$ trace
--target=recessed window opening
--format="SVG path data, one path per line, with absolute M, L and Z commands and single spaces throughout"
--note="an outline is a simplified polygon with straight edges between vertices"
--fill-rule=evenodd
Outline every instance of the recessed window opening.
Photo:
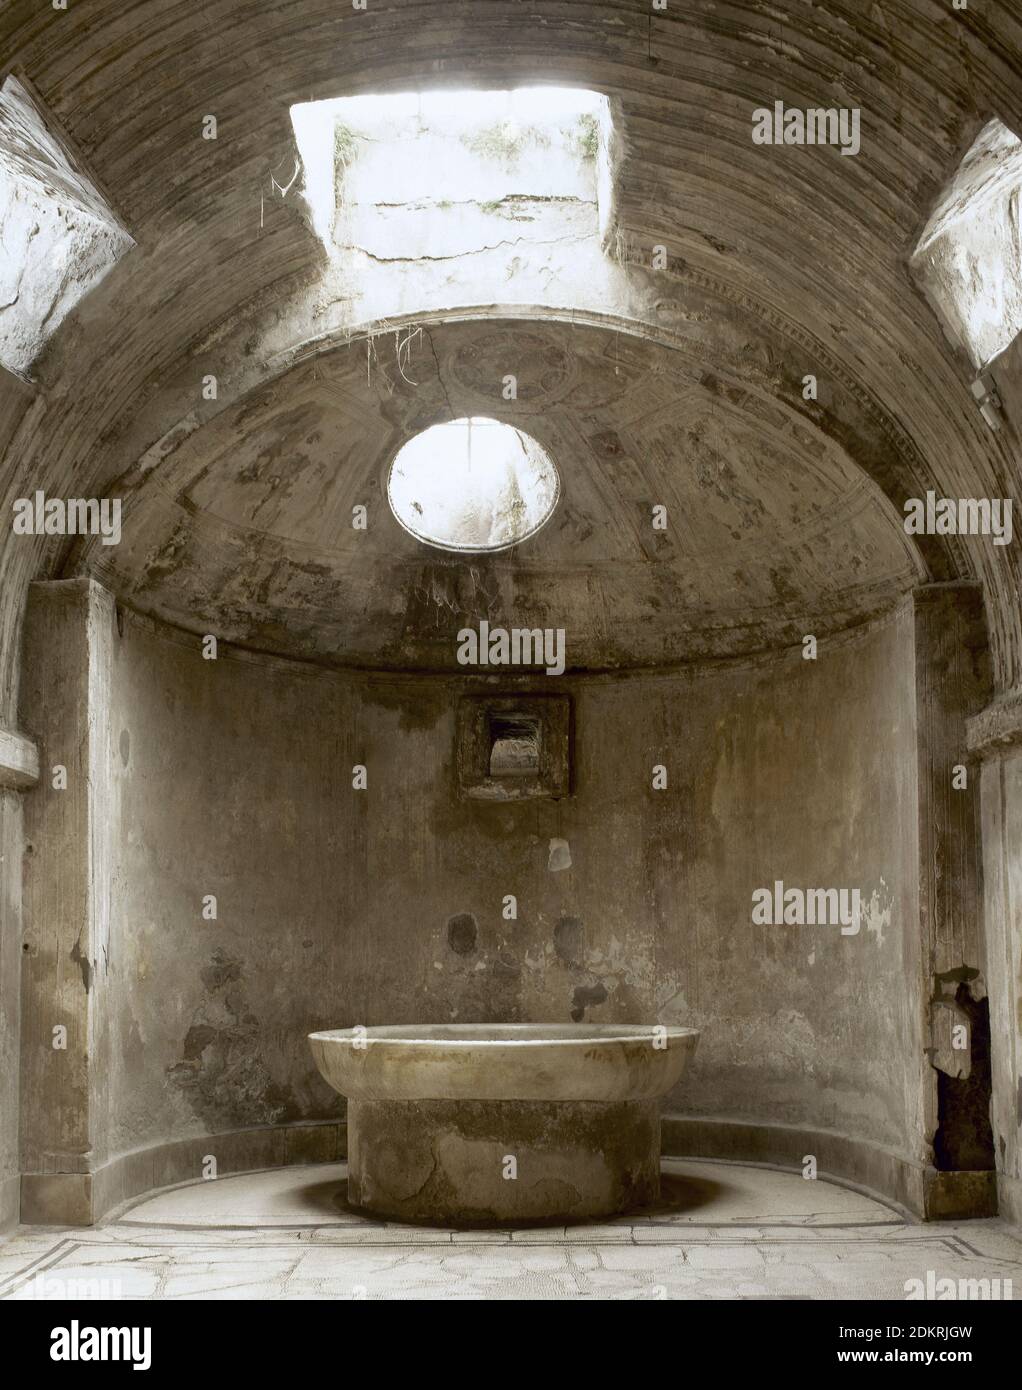
M 22 82 L 9 75 L 0 91 L 0 203 L 3 231 L 0 241 L 0 365 L 23 376 L 62 321 L 134 244 L 93 184 L 54 133 Z
M 600 238 L 609 226 L 611 117 L 607 98 L 593 91 L 552 87 L 535 87 L 510 90 L 439 91 L 350 97 L 296 105 L 290 111 L 304 170 L 304 189 L 317 232 L 333 255 L 397 262 L 454 258 L 494 249 L 503 244 L 539 243 L 569 237 Z
M 469 417 L 433 426 L 410 439 L 395 456 L 388 479 L 388 498 L 395 517 L 417 540 L 454 551 L 490 551 L 503 549 L 531 537 L 550 518 L 559 497 L 559 478 L 553 462 L 538 442 L 517 428 L 486 417 Z
M 491 715 L 489 723 L 490 745 L 489 774 L 493 777 L 538 776 L 540 768 L 540 723 L 538 719 L 527 715 L 503 714 Z
M 1022 224 L 1022 143 L 1000 120 L 994 119 L 984 127 L 952 178 L 922 234 L 911 261 L 913 273 L 952 340 L 967 351 L 975 368 L 984 368 L 1009 346 L 1022 329 L 1022 245 L 1019 228 Z

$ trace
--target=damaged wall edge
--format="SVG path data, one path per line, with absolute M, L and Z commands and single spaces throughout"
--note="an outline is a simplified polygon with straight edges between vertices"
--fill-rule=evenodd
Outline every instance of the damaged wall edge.
M 109 845 L 118 810 L 110 800 L 108 711 L 111 645 L 115 624 L 114 599 L 91 579 L 34 583 L 30 588 L 25 632 L 22 707 L 30 732 L 39 739 L 52 766 L 66 768 L 66 787 L 46 778 L 25 800 L 21 1002 L 20 1139 L 23 1200 L 31 1211 L 34 1186 L 89 1186 L 84 1180 L 105 1162 L 109 1027 L 107 990 L 110 896 Z
M 0 1128 L 0 1235 L 18 1223 L 20 1198 L 19 1110 L 20 996 L 22 916 L 23 794 L 37 784 L 39 777 L 39 750 L 35 742 L 20 732 L 0 727 L 0 1114 L 5 1122 Z

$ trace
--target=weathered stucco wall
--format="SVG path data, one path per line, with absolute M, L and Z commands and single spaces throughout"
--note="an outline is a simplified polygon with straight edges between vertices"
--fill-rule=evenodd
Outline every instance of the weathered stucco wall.
M 20 1202 L 19 1121 L 20 969 L 21 920 L 20 916 L 22 827 L 20 796 L 15 790 L 0 789 L 0 1233 L 18 1220 Z
M 1022 801 L 1022 759 L 1016 746 L 990 756 L 983 766 L 983 831 L 991 1032 L 997 1043 L 992 1049 L 993 1084 L 992 1121 L 998 1165 L 998 1191 L 1000 1214 L 1017 1224 L 1022 1224 L 1022 985 Z
M 310 1029 L 359 1023 L 467 1020 L 679 1021 L 705 1029 L 692 1074 L 672 1102 L 679 1110 L 833 1128 L 919 1155 L 915 1116 L 919 1060 L 911 634 L 904 616 L 822 652 L 816 663 L 793 658 L 676 676 L 546 681 L 545 688 L 574 697 L 575 793 L 568 801 L 491 805 L 457 799 L 454 766 L 457 680 L 342 675 L 233 655 L 203 661 L 197 641 L 127 617 L 113 651 L 111 745 L 120 818 L 111 902 L 111 977 L 120 996 L 112 1017 L 108 1151 L 239 1126 L 337 1115 L 339 1103 L 316 1074 L 303 1037 Z M 791 886 L 859 887 L 868 913 L 858 936 L 842 936 L 838 927 L 752 926 L 751 893 L 779 878 Z M 567 841 L 571 868 L 551 869 L 551 840 Z M 352 765 L 367 765 L 368 789 L 352 790 Z M 654 764 L 667 765 L 668 789 L 651 789 Z M 517 896 L 517 921 L 502 919 L 503 895 Z M 203 920 L 204 895 L 217 895 L 217 920 Z
M 109 1061 L 116 1023 L 125 995 L 111 938 L 113 867 L 121 821 L 110 757 L 112 644 L 116 635 L 113 597 L 92 582 L 66 581 L 31 586 L 27 616 L 21 700 L 29 731 L 39 744 L 44 771 L 38 786 L 25 798 L 20 1000 L 20 1139 L 23 1219 L 86 1219 L 92 1209 L 92 1175 L 111 1155 L 106 1119 L 117 1100 Z M 57 1214 L 47 1205 L 54 1190 L 61 1191 L 63 1205 Z

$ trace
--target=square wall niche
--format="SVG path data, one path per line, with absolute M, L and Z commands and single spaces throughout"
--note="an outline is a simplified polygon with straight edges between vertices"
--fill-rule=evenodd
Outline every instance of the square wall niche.
M 463 798 L 492 801 L 516 801 L 541 798 L 556 799 L 570 794 L 571 703 L 568 696 L 506 695 L 463 697 L 458 705 L 456 760 L 460 794 Z

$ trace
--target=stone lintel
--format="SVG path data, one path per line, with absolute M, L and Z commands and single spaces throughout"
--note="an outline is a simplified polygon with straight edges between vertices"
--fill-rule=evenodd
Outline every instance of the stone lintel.
M 35 742 L 21 733 L 0 727 L 0 789 L 26 790 L 36 785 L 39 779 L 39 751 Z
M 999 696 L 967 722 L 967 739 L 969 752 L 979 758 L 992 757 L 1002 753 L 1022 748 L 1022 691 L 1014 690 Z

